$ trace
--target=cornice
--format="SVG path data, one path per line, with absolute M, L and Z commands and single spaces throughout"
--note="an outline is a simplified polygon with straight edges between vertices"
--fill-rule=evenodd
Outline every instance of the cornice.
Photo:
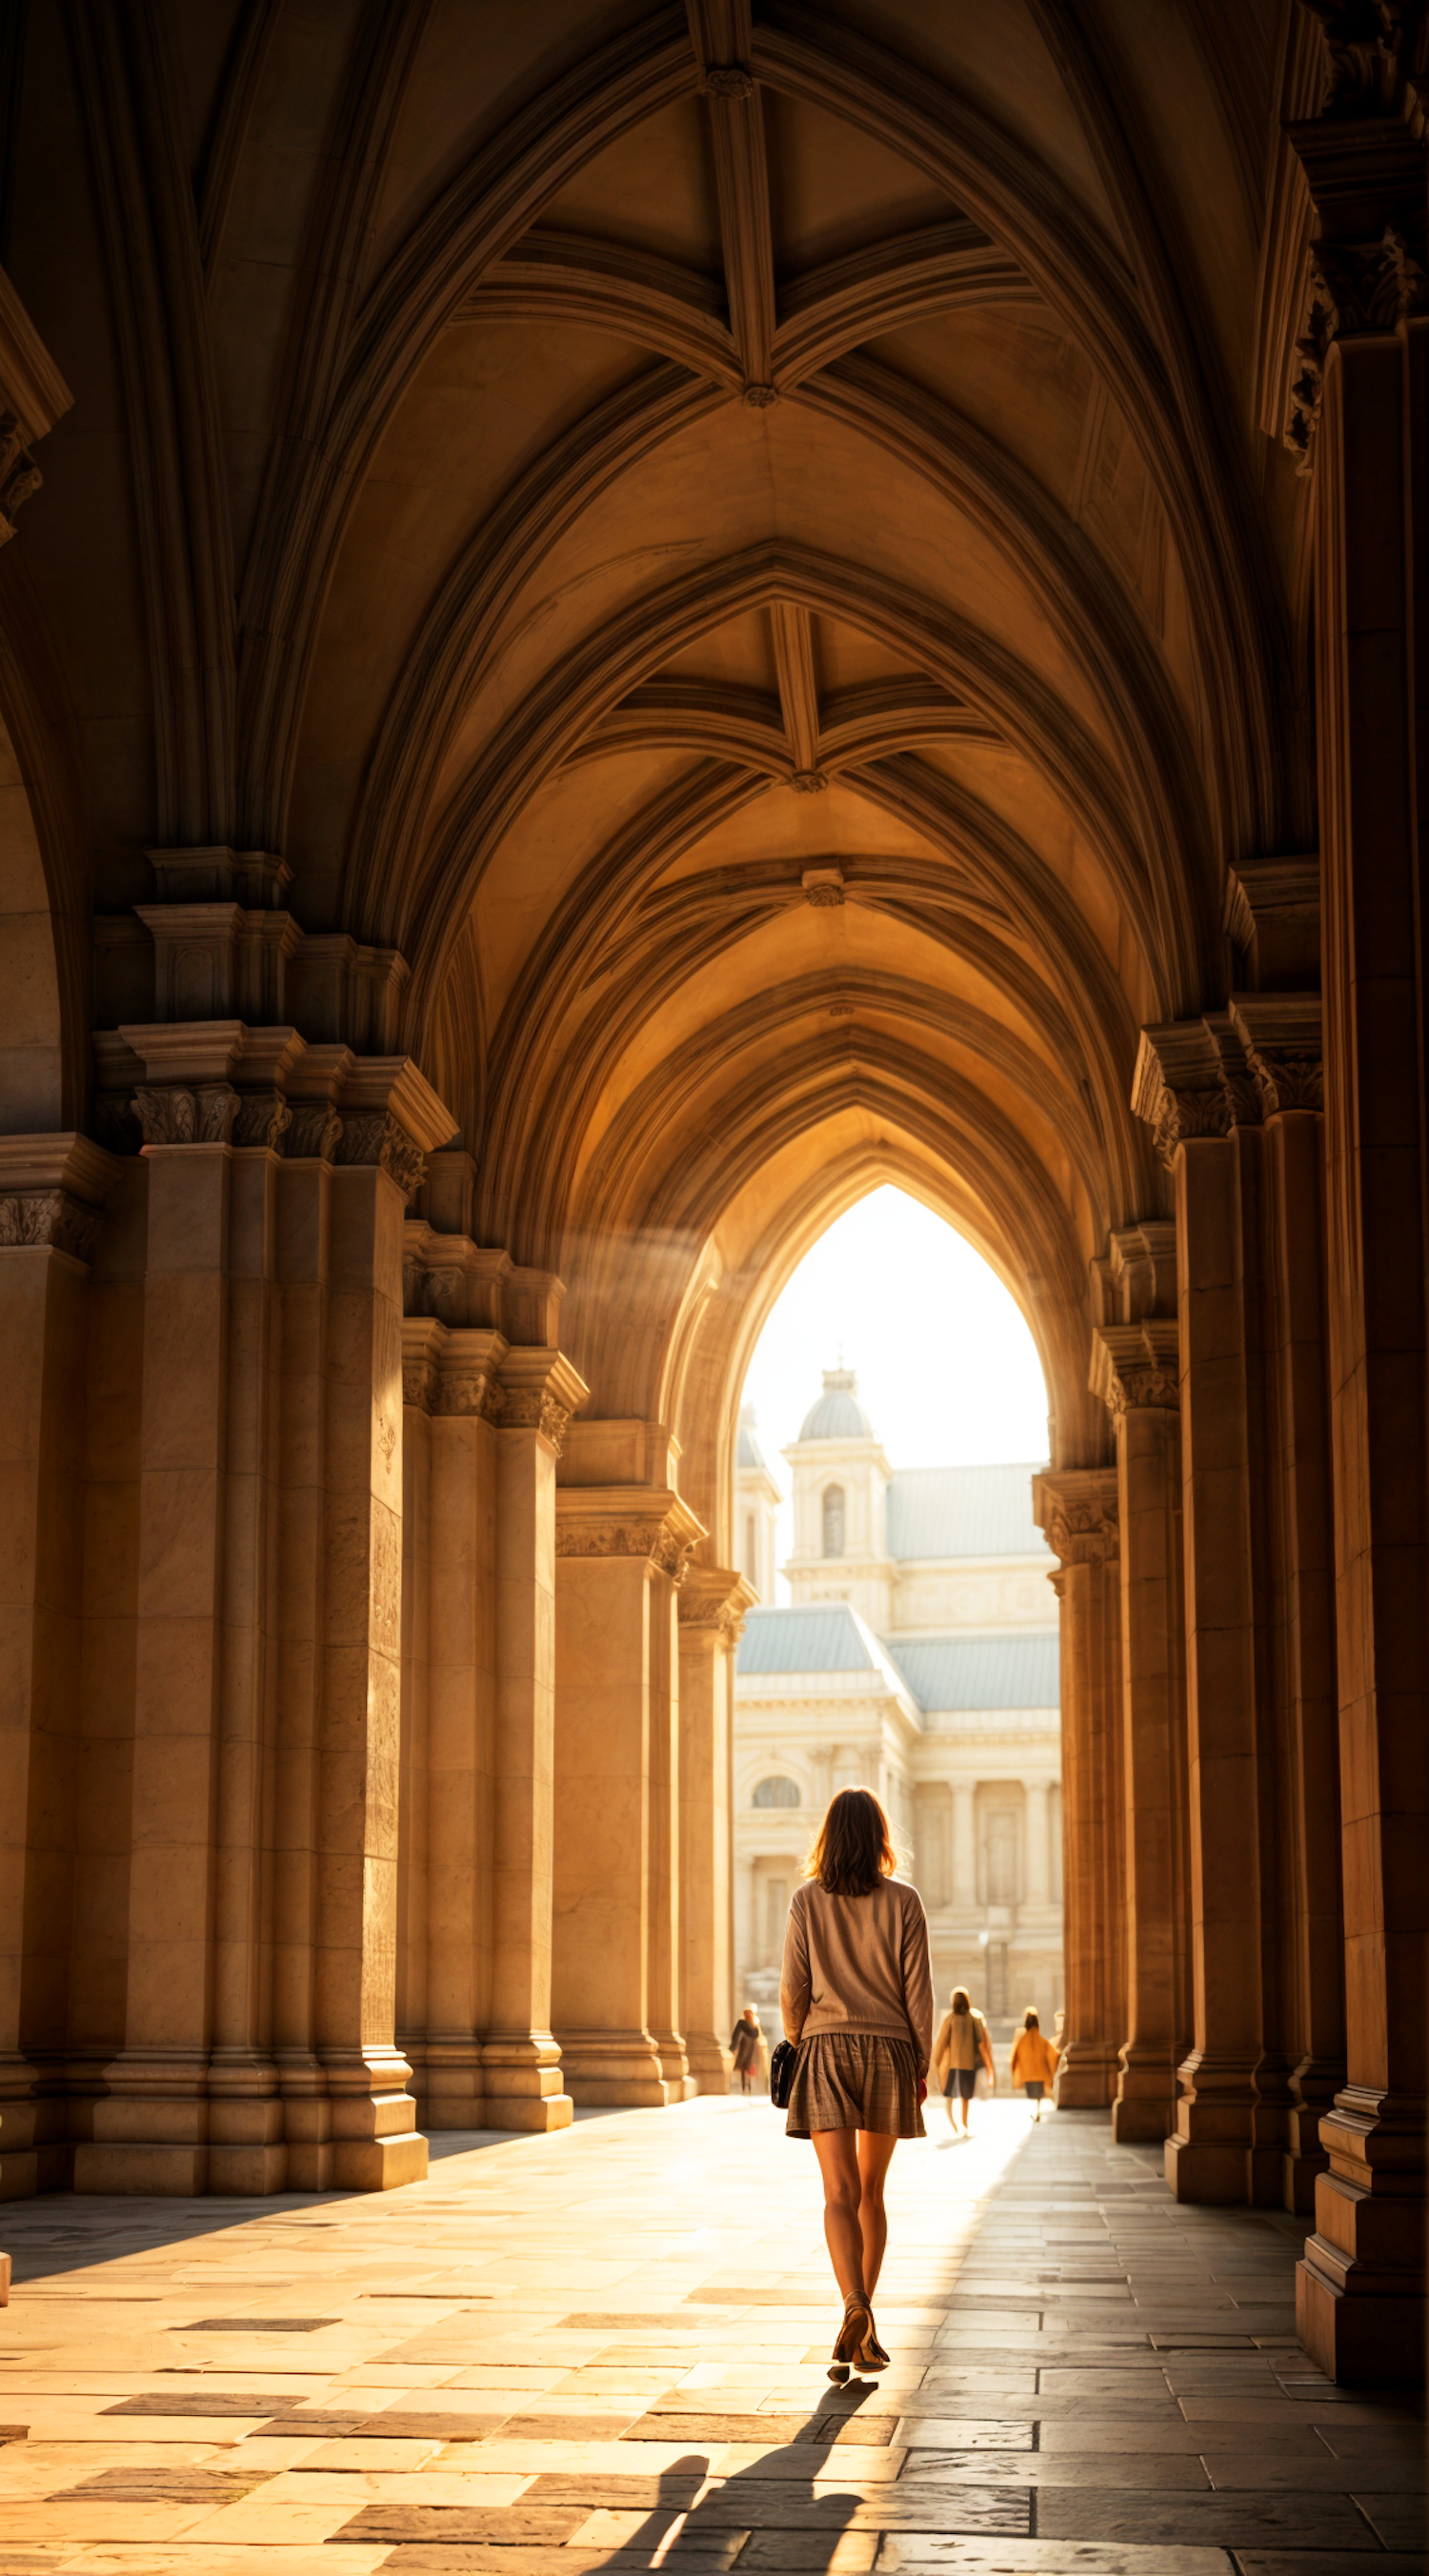
M 729 1569 L 691 1563 L 679 1592 L 678 1617 L 681 1630 L 706 1632 L 730 1647 L 736 1645 L 744 1632 L 747 1611 L 756 1604 L 758 1596 L 746 1577 Z

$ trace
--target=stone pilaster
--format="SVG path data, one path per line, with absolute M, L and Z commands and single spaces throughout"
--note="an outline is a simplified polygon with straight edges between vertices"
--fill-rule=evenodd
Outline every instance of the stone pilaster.
M 1045 1473 L 1034 1480 L 1034 1514 L 1060 1566 L 1051 1580 L 1060 1600 L 1063 1765 L 1064 1931 L 1066 2006 L 1056 2098 L 1065 2107 L 1102 2107 L 1113 2097 L 1118 2051 L 1125 2024 L 1124 1913 L 1119 1734 L 1120 1654 L 1117 1594 L 1117 1496 L 1114 1470 L 1093 1468 Z
M 0 1425 L 0 1656 L 7 1682 L 0 1694 L 0 2197 L 16 2198 L 67 2180 L 62 2072 L 70 1967 L 66 1935 L 73 1899 L 73 1813 L 79 1748 L 88 1279 L 107 1199 L 123 1167 L 81 1135 L 0 1137 L 0 1347 L 5 1353 L 6 1395 Z
M 677 1596 L 679 1655 L 681 1885 L 683 1944 L 683 1992 L 680 2021 L 691 2075 L 700 2093 L 725 2093 L 733 2060 L 722 2035 L 732 2027 L 735 2014 L 733 1932 L 730 1910 L 732 1858 L 731 1776 L 734 1660 L 747 1609 L 756 1597 L 750 1582 L 730 1569 L 692 1564 Z
M 525 2129 L 568 2126 L 573 2110 L 552 2031 L 556 1746 L 556 1467 L 572 1412 L 586 1398 L 586 1386 L 569 1360 L 554 1348 L 511 1349 L 502 1365 L 496 1436 L 497 1462 L 495 1565 L 496 1597 L 492 1978 L 490 2020 L 482 2054 L 489 2125 Z
M 1113 2131 L 1119 2141 L 1161 2141 L 1174 2126 L 1178 2065 L 1189 2037 L 1189 1938 L 1183 1635 L 1182 1631 L 1178 1352 L 1175 1320 L 1150 1318 L 1139 1323 L 1102 1327 L 1096 1332 L 1092 1382 L 1107 1404 L 1115 1427 L 1120 1545 L 1121 1723 L 1126 1865 L 1127 2024 L 1113 2106 Z
M 1424 1445 L 1429 1406 L 1429 1129 L 1425 1082 L 1426 985 L 1422 832 L 1426 730 L 1423 682 L 1429 638 L 1422 568 L 1429 525 L 1429 289 L 1424 268 L 1425 150 L 1409 117 L 1321 121 L 1291 129 L 1315 210 L 1314 271 L 1324 282 L 1314 513 L 1317 732 L 1323 892 L 1328 1344 L 1336 1542 L 1337 1681 L 1343 1811 L 1347 2081 L 1319 2130 L 1330 2168 L 1316 2180 L 1315 2225 L 1298 2278 L 1300 2330 L 1320 2365 L 1354 2384 L 1422 2377 L 1426 2342 L 1426 2104 L 1429 2100 L 1429 2022 L 1424 2009 L 1429 1823 L 1429 1519 L 1425 1506 Z
M 1257 1163 L 1242 1149 L 1241 1130 L 1259 1122 L 1259 1100 L 1244 1052 L 1226 1014 L 1143 1032 L 1132 1105 L 1152 1128 L 1175 1185 L 1194 2019 L 1194 2045 L 1181 2064 L 1176 2130 L 1166 2141 L 1167 2177 L 1179 2197 L 1202 2200 L 1280 2199 L 1283 2121 L 1262 2093 L 1268 1948 L 1257 1624 L 1257 1517 L 1252 1422 L 1259 1419 L 1253 1315 L 1256 1296 Z
M 704 1530 L 672 1487 L 595 1485 L 561 1487 L 556 1504 L 557 1675 L 553 2012 L 566 2080 L 575 2101 L 664 2105 L 683 2096 L 690 2082 L 675 2021 L 674 1972 L 678 1957 L 677 1662 L 673 1635 L 674 1593 Z

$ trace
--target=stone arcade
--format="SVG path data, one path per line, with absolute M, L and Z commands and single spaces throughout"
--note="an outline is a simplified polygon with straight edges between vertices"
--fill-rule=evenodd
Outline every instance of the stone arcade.
M 1310 2351 L 1349 2382 L 1415 2373 L 1424 2337 L 1426 1627 L 1425 958 L 1420 846 L 1429 386 L 1424 7 L 1260 0 L 691 2 L 307 9 L 273 0 L 38 0 L 5 18 L 0 317 L 0 1287 L 4 1364 L 0 2171 L 4 2191 L 386 2186 L 422 2172 L 424 2127 L 562 2122 L 571 2100 L 661 2103 L 721 2082 L 730 2008 L 729 1661 L 747 1599 L 731 1519 L 737 1391 L 765 1313 L 803 1251 L 864 1190 L 895 1179 L 964 1230 L 1017 1295 L 1044 1360 L 1054 1421 L 1036 1511 L 1060 1566 L 1070 2098 L 1155 2144 L 1182 2199 L 1314 2207 L 1299 2304 Z

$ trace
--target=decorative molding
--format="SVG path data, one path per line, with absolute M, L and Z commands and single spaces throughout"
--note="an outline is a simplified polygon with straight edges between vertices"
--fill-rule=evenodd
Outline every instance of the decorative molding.
M 505 1429 L 535 1428 L 560 1457 L 573 1408 L 562 1404 L 550 1394 L 534 1389 L 508 1390 L 502 1387 L 495 1390 L 492 1403 L 493 1418 Z
M 232 1143 L 238 1147 L 261 1147 L 271 1152 L 280 1151 L 284 1137 L 293 1123 L 293 1110 L 281 1092 L 274 1090 L 266 1093 L 240 1094 L 237 1114 L 233 1124 Z
M 51 1249 L 84 1263 L 91 1259 L 102 1223 L 106 1196 L 125 1167 L 87 1137 L 70 1132 L 0 1136 L 0 1249 Z
M 1313 10 L 1325 30 L 1331 67 L 1328 114 L 1286 121 L 1284 132 L 1305 177 L 1316 231 L 1305 256 L 1283 434 L 1303 474 L 1310 470 L 1323 395 L 1326 360 L 1333 340 L 1393 330 L 1405 317 L 1429 310 L 1425 200 L 1426 164 L 1424 141 L 1404 116 L 1402 40 L 1410 18 L 1422 15 L 1417 0 L 1380 0 L 1377 10 L 1327 5 Z M 1379 25 L 1370 33 L 1364 21 L 1377 14 Z M 1332 20 L 1342 31 L 1334 40 L 1327 31 Z
M 499 1385 L 491 1393 L 491 1417 L 501 1430 L 535 1430 L 560 1459 L 572 1415 L 589 1395 L 585 1382 L 566 1356 L 552 1347 L 519 1347 L 508 1350 L 501 1364 Z
M 824 792 L 829 783 L 827 774 L 817 768 L 795 770 L 788 781 L 794 792 L 805 795 L 812 795 Z
M 342 1137 L 342 1120 L 329 1101 L 300 1101 L 292 1105 L 290 1123 L 286 1133 L 283 1150 L 287 1159 L 316 1159 L 328 1162 L 335 1162 Z
M 830 908 L 842 906 L 846 899 L 846 887 L 842 869 L 836 861 L 812 863 L 804 868 L 801 875 L 801 886 L 807 903 L 814 908 Z
M 684 1583 L 695 1549 L 706 1534 L 702 1523 L 672 1488 L 659 1486 L 558 1486 L 555 1548 L 557 1557 L 630 1561 L 644 1559 L 653 1570 L 665 1574 L 677 1589 Z

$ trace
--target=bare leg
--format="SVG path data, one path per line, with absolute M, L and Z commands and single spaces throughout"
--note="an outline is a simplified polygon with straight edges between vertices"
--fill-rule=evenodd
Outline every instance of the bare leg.
M 835 2130 L 812 2133 L 825 2193 L 824 2223 L 826 2240 L 837 2284 L 845 2299 L 867 2295 L 863 2278 L 864 2244 L 860 2220 L 862 2186 L 854 2130 Z
M 862 2265 L 864 2290 L 871 2299 L 878 2280 L 887 2240 L 887 2220 L 884 2199 L 884 2181 L 897 2139 L 881 2133 L 859 2132 L 857 2139 L 857 2162 L 861 2188 L 859 2219 L 863 2251 Z

